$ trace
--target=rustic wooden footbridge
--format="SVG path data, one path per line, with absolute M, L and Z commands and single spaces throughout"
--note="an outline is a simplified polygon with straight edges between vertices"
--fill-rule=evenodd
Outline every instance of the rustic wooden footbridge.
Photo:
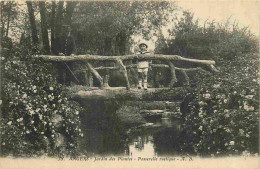
M 129 78 L 128 74 L 129 70 L 137 69 L 137 64 L 132 63 L 139 60 L 158 60 L 163 62 L 165 64 L 150 64 L 151 68 L 163 68 L 170 69 L 171 75 L 169 78 L 171 78 L 168 88 L 172 88 L 175 83 L 179 81 L 176 76 L 176 71 L 178 71 L 182 74 L 182 78 L 184 79 L 187 84 L 189 84 L 189 78 L 186 72 L 193 71 L 204 71 L 215 72 L 218 70 L 214 67 L 215 61 L 211 60 L 203 60 L 184 58 L 180 56 L 176 55 L 161 55 L 155 54 L 147 55 L 143 55 L 138 55 L 111 56 L 87 55 L 61 56 L 41 55 L 35 57 L 41 58 L 47 61 L 54 62 L 57 64 L 64 64 L 68 70 L 72 74 L 75 81 L 79 82 L 78 78 L 75 75 L 75 73 L 81 72 L 85 74 L 83 78 L 85 78 L 85 86 L 93 87 L 93 76 L 98 80 L 100 89 L 104 89 L 104 87 L 108 87 L 108 76 L 106 75 L 102 77 L 98 71 L 107 71 L 116 70 L 122 73 L 125 81 L 125 86 L 126 90 L 130 90 L 130 85 Z M 72 70 L 72 68 L 68 66 L 68 63 L 76 63 L 77 67 L 76 69 Z M 92 65 L 99 65 L 95 63 L 99 63 L 100 66 L 95 67 Z M 104 66 L 108 64 L 110 66 Z
M 185 96 L 186 91 L 184 86 L 175 87 L 174 84 L 180 80 L 185 82 L 184 85 L 189 85 L 190 80 L 188 73 L 193 71 L 212 72 L 210 73 L 218 72 L 214 65 L 215 65 L 215 61 L 211 60 L 204 60 L 184 58 L 177 55 L 168 55 L 152 54 L 150 55 L 135 55 L 113 56 L 85 55 L 63 56 L 39 55 L 34 57 L 40 58 L 48 62 L 52 62 L 56 65 L 62 64 L 64 69 L 65 67 L 71 74 L 75 85 L 69 87 L 72 97 L 83 105 L 87 102 L 83 100 L 89 100 L 88 102 L 95 100 L 112 100 L 110 99 L 124 100 L 124 104 L 128 105 L 131 102 L 141 105 L 151 105 L 151 101 L 160 105 L 158 109 L 156 106 L 151 108 L 147 107 L 142 107 L 140 113 L 153 114 L 162 114 L 179 113 L 180 105 L 181 102 Z M 130 83 L 129 78 L 129 72 L 133 71 L 137 71 L 137 66 L 136 62 L 140 59 L 145 60 L 152 60 L 153 64 L 149 64 L 153 68 L 170 69 L 170 76 L 167 76 L 169 82 L 167 86 L 162 88 L 148 87 L 148 90 L 139 90 L 135 85 Z M 125 86 L 120 86 L 110 87 L 108 83 L 109 79 L 114 77 L 108 75 L 111 70 L 121 74 L 123 78 L 121 80 Z M 94 77 L 99 84 L 95 86 L 93 82 Z M 173 104 L 174 109 L 168 109 L 167 107 L 172 104 Z M 176 71 L 181 76 L 177 78 Z M 79 84 L 83 78 L 84 84 Z M 81 73 L 81 76 L 76 76 L 77 73 Z

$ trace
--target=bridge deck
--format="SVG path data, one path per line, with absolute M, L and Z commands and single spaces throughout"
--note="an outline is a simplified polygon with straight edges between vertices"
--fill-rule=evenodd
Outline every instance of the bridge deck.
M 132 99 L 135 100 L 143 100 L 151 98 L 157 98 L 156 97 L 160 100 L 158 97 L 160 97 L 160 95 L 164 95 L 161 99 L 164 100 L 163 97 L 167 97 L 168 92 L 175 95 L 176 99 L 181 97 L 185 92 L 186 91 L 183 87 L 171 88 L 173 89 L 167 88 L 149 88 L 146 90 L 134 88 L 129 89 L 128 91 L 126 87 L 110 87 L 101 89 L 97 87 L 96 87 L 74 86 L 69 88 L 73 98 L 88 99 L 111 99 L 122 98 L 122 99 L 126 98 L 130 100 Z M 167 98 L 164 99 L 167 100 Z

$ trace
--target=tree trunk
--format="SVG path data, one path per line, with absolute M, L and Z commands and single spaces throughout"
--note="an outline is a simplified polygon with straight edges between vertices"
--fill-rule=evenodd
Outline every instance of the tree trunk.
M 1 14 L 1 19 L 2 17 L 1 22 L 1 39 L 3 39 L 4 35 L 5 30 L 4 32 L 5 23 L 3 19 L 3 13 L 4 1 L 1 1 L 1 12 L 0 10 Z
M 64 1 L 59 1 L 58 5 L 58 9 L 57 10 L 55 24 L 56 22 L 55 27 L 55 38 L 59 38 L 62 34 L 62 27 L 63 13 L 64 7 L 63 9 L 64 3 Z
M 8 37 L 9 30 L 10 20 L 10 16 L 12 5 L 11 3 L 13 2 L 10 2 L 8 12 L 7 25 L 6 33 L 6 37 Z
M 46 18 L 46 10 L 45 3 L 44 1 L 40 1 L 39 4 L 40 9 L 41 23 L 42 39 L 44 52 L 45 54 L 49 54 L 50 52 L 50 48 L 48 34 L 48 30 Z
M 51 11 L 52 9 L 51 16 L 50 24 L 51 30 L 51 53 L 54 53 L 55 45 L 55 22 L 56 6 L 56 2 L 54 1 L 52 1 L 52 6 Z
M 34 10 L 32 6 L 32 2 L 30 1 L 26 1 L 27 6 L 28 10 L 30 23 L 31 27 L 32 41 L 33 44 L 38 45 L 38 41 L 37 32 L 35 21 L 34 12 Z

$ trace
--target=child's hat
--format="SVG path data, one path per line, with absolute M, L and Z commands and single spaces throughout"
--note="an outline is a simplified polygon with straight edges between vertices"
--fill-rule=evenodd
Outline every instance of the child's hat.
M 144 45 L 144 47 L 145 45 L 147 49 L 148 47 L 148 45 L 144 43 L 140 43 L 139 46 L 139 48 Z

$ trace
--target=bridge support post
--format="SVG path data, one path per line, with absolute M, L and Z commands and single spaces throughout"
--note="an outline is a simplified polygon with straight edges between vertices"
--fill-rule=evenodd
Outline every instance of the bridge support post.
M 103 79 L 99 74 L 93 67 L 90 63 L 86 62 L 86 64 L 88 68 L 98 80 L 100 84 L 100 88 L 103 89 L 104 87 Z
M 174 84 L 178 81 L 176 75 L 176 71 L 175 73 L 176 70 L 174 65 L 170 60 L 169 65 L 171 72 L 171 80 L 169 86 L 169 88 L 172 88 Z
M 186 72 L 184 71 L 186 70 L 182 70 L 180 71 L 184 78 L 184 84 L 185 86 L 189 86 L 190 84 L 190 80 Z
M 85 70 L 84 73 L 85 81 L 85 85 L 88 87 L 93 87 L 93 77 L 90 71 L 88 70 L 89 71 Z
M 130 89 L 130 85 L 127 72 L 126 67 L 123 63 L 121 59 L 117 59 L 117 62 L 120 68 L 119 70 L 122 72 L 126 81 L 126 89 L 129 90 Z

